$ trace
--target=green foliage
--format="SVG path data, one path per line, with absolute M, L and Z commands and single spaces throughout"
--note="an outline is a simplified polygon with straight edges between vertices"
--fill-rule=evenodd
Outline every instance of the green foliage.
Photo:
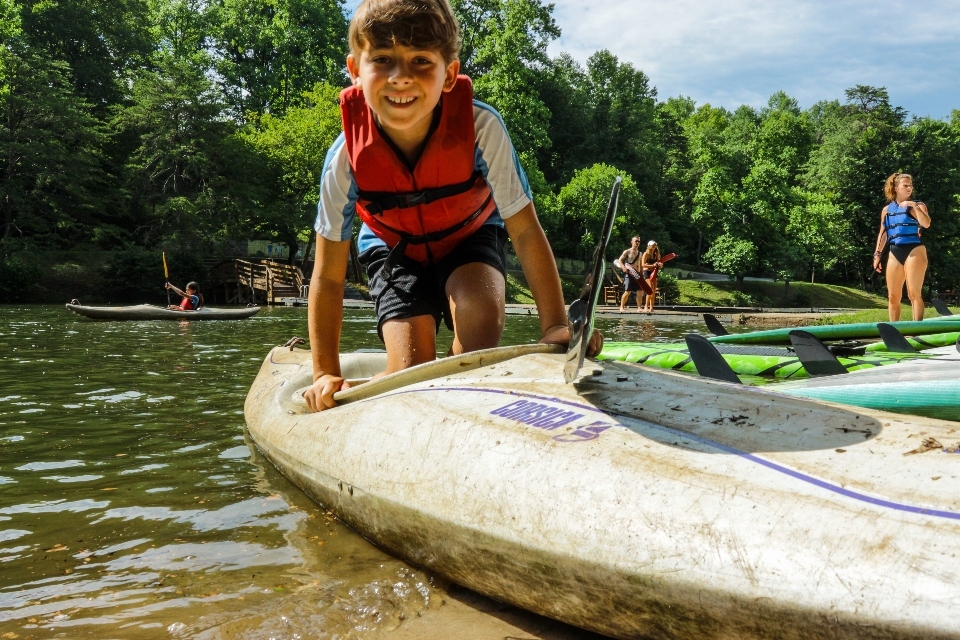
M 704 257 L 706 261 L 712 264 L 718 271 L 735 276 L 742 282 L 744 276 L 751 272 L 757 264 L 757 248 L 751 241 L 733 236 L 728 234 L 724 234 L 715 240 L 710 249 Z
M 9 246 L 13 243 L 0 244 L 0 303 L 10 303 L 31 301 L 30 291 L 32 287 L 40 277 L 41 271 L 41 262 L 35 255 L 21 246 Z
M 103 288 L 98 297 L 105 298 L 108 302 L 165 304 L 167 296 L 164 286 L 165 279 L 161 251 L 146 249 L 133 244 L 123 249 L 115 252 L 104 266 L 102 280 Z M 167 254 L 167 260 L 170 271 L 169 281 L 182 289 L 189 280 L 198 281 L 202 294 L 206 287 L 207 275 L 201 256 L 191 253 L 179 251 Z M 174 294 L 170 300 L 179 305 L 179 300 Z
M 657 290 L 663 294 L 666 304 L 675 304 L 680 295 L 680 288 L 676 277 L 668 273 L 662 271 L 657 274 Z

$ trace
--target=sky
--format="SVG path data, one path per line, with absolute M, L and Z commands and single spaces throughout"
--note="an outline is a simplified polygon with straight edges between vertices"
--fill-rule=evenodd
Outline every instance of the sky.
M 891 0 L 580 0 L 554 0 L 554 17 L 563 35 L 549 47 L 551 57 L 565 51 L 583 64 L 596 50 L 607 49 L 620 59 L 644 71 L 658 90 L 659 99 L 680 95 L 692 97 L 698 105 L 708 103 L 733 109 L 742 104 L 761 108 L 775 91 L 784 90 L 805 108 L 821 100 L 844 99 L 844 90 L 858 84 L 886 87 L 893 105 L 905 108 L 911 115 L 948 118 L 952 110 L 960 108 L 960 0 L 916 0 L 910 3 Z M 359 1 L 347 0 L 349 13 Z

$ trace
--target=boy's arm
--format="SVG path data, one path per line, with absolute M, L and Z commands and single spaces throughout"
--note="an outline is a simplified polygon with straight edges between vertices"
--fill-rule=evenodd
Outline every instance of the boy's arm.
M 541 342 L 561 344 L 568 344 L 570 339 L 567 317 L 558 270 L 549 244 L 536 215 L 532 201 L 515 214 L 504 221 L 537 307 L 542 337 Z M 602 349 L 602 338 L 596 330 L 590 341 L 589 355 L 594 355 Z
M 309 407 L 315 411 L 334 407 L 333 394 L 341 389 L 344 381 L 340 375 L 339 344 L 342 325 L 344 285 L 351 241 L 332 241 L 317 235 L 316 257 L 308 294 L 308 324 L 312 355 L 314 385 L 303 394 Z

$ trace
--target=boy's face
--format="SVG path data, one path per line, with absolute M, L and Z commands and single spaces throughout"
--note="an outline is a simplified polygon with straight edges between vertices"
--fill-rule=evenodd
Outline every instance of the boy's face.
M 361 85 L 367 103 L 388 135 L 397 142 L 419 142 L 426 138 L 431 124 L 433 111 L 440 100 L 442 93 L 450 91 L 455 84 L 460 65 L 458 59 L 448 64 L 438 51 L 415 49 L 400 45 L 374 49 L 367 44 L 358 57 L 351 54 L 347 59 L 348 69 L 355 85 Z

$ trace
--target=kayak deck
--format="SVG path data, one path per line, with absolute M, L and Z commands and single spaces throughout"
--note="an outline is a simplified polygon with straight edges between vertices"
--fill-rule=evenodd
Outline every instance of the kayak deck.
M 960 436 L 953 423 L 836 406 L 618 362 L 587 365 L 585 374 L 573 385 L 562 384 L 563 355 L 534 354 L 413 384 L 316 414 L 307 413 L 298 392 L 313 379 L 308 351 L 272 350 L 247 396 L 245 410 L 249 431 L 258 447 L 284 474 L 358 531 L 391 552 L 482 593 L 554 618 L 619 638 L 772 637 L 839 638 L 870 637 L 959 637 L 954 612 L 960 593 L 960 567 L 955 550 L 960 541 L 960 458 L 938 450 L 905 457 L 928 437 L 952 445 Z M 355 364 L 374 354 L 345 354 L 344 375 Z

